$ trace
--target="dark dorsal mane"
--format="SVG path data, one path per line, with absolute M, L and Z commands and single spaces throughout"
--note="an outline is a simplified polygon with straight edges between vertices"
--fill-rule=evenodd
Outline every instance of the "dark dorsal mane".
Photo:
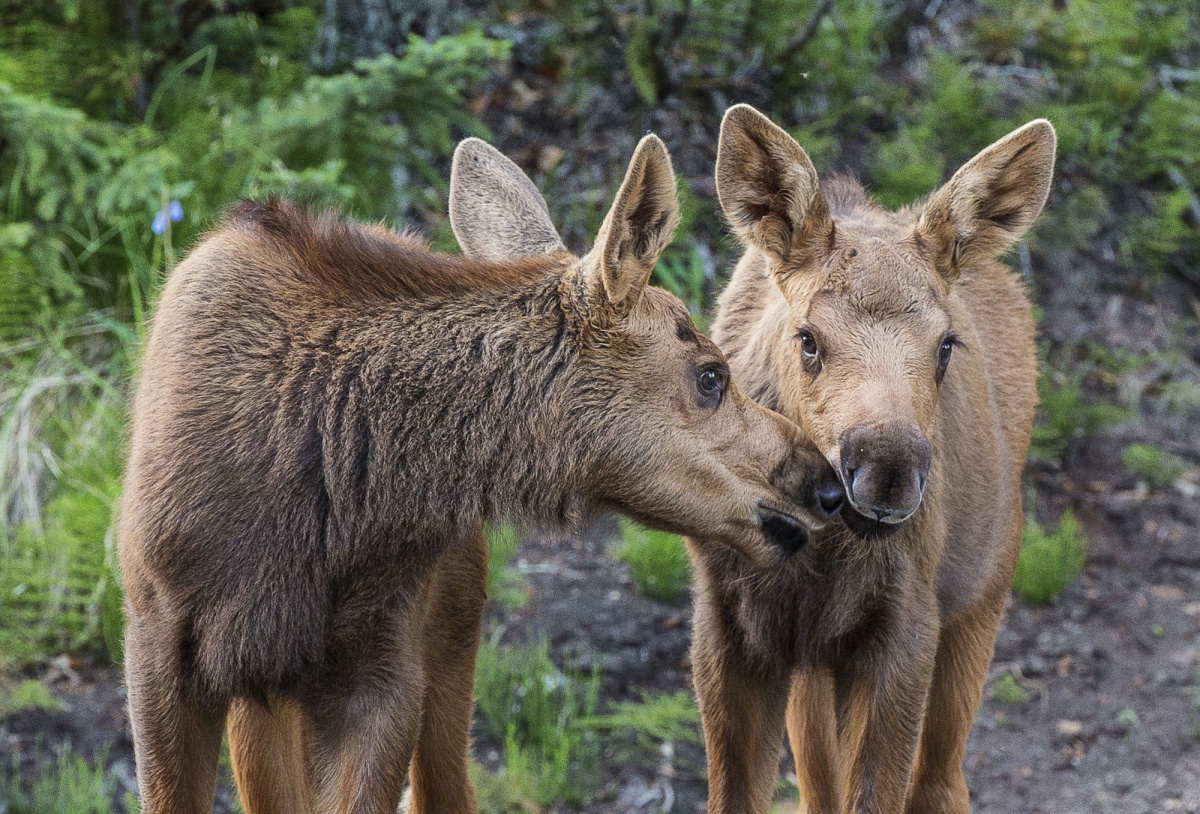
M 338 300 L 360 301 L 451 297 L 477 291 L 498 290 L 529 282 L 561 266 L 562 256 L 548 255 L 502 263 L 489 263 L 433 251 L 422 237 L 409 232 L 396 232 L 380 224 L 364 225 L 349 221 L 331 212 L 315 212 L 293 201 L 273 199 L 265 202 L 242 201 L 229 208 L 226 224 L 231 231 L 249 230 L 276 243 L 294 262 L 293 268 L 302 283 L 311 283 L 315 289 Z

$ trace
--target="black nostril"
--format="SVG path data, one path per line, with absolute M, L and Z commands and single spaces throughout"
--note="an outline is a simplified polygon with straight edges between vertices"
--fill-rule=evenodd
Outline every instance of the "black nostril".
M 761 528 L 769 543 L 777 548 L 786 556 L 791 556 L 804 547 L 808 541 L 808 530 L 795 519 L 761 507 L 758 513 Z
M 818 502 L 823 512 L 828 516 L 833 516 L 837 514 L 845 503 L 845 494 L 840 482 L 834 477 L 823 482 L 817 491 Z

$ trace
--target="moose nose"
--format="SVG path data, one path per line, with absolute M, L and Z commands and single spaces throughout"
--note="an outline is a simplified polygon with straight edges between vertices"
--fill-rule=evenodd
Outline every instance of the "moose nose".
M 833 469 L 826 466 L 826 470 L 818 485 L 816 491 L 817 502 L 822 512 L 828 517 L 833 517 L 840 511 L 845 502 L 845 492 L 841 481 Z
M 857 424 L 843 434 L 840 443 L 840 469 L 848 500 L 857 512 L 869 518 L 891 524 L 898 523 L 910 517 L 918 508 L 922 499 L 932 461 L 932 451 L 929 442 L 917 428 L 906 424 Z

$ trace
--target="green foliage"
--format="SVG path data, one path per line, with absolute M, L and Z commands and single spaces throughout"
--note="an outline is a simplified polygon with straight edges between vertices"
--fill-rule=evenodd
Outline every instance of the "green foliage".
M 139 39 L 98 0 L 6 8 L 0 31 L 0 269 L 0 560 L 0 660 L 21 665 L 63 650 L 102 651 L 119 660 L 123 625 L 110 524 L 119 488 L 128 381 L 161 280 L 176 260 L 176 247 L 188 246 L 237 197 L 285 194 L 373 218 L 405 218 L 434 208 L 445 185 L 433 162 L 448 154 L 459 133 L 485 133 L 466 109 L 464 90 L 488 75 L 491 61 L 506 56 L 508 45 L 471 28 L 437 40 L 412 39 L 401 55 L 358 61 L 349 72 L 315 74 L 311 57 L 319 20 L 313 3 L 257 15 L 219 8 L 185 42 L 180 39 L 177 8 L 142 4 Z M 153 235 L 151 221 L 174 200 L 181 201 L 185 217 Z
M 585 802 L 598 781 L 600 743 L 594 731 L 585 724 L 594 715 L 598 701 L 600 673 L 596 668 L 586 677 L 574 671 L 561 672 L 550 659 L 548 644 L 544 641 L 534 647 L 500 648 L 489 642 L 480 648 L 476 671 L 476 698 L 481 720 L 492 735 L 503 740 L 507 779 L 523 796 L 542 806 L 560 799 L 577 806 Z
M 57 711 L 63 708 L 62 703 L 52 695 L 46 685 L 39 681 L 31 679 L 20 682 L 9 691 L 4 691 L 0 687 L 0 718 L 8 717 L 27 710 L 35 709 L 49 711 Z
M 1028 521 L 1022 534 L 1022 545 L 1013 583 L 1014 589 L 1024 601 L 1034 604 L 1044 604 L 1073 582 L 1086 560 L 1087 547 L 1086 538 L 1070 509 L 1063 513 L 1056 530 L 1044 529 L 1035 522 Z
M 608 712 L 594 717 L 588 721 L 589 725 L 616 735 L 632 738 L 642 750 L 655 753 L 662 742 L 700 743 L 700 713 L 693 694 L 689 691 L 680 691 L 673 694 L 661 693 L 644 693 L 641 702 L 617 702 L 610 705 Z
M 1011 672 L 1007 672 L 992 684 L 990 690 L 990 697 L 1002 703 L 1018 705 L 1028 703 L 1031 699 L 1030 692 L 1018 682 Z
M 631 574 L 640 593 L 661 602 L 675 603 L 686 594 L 690 580 L 690 565 L 686 549 L 681 538 L 673 534 L 645 529 L 622 517 L 620 522 L 621 541 L 614 553 L 616 559 L 628 564 Z
M 1184 477 L 1187 471 L 1187 463 L 1177 455 L 1149 444 L 1135 443 L 1126 447 L 1122 454 L 1122 462 L 1125 467 L 1140 477 L 1153 489 L 1163 489 Z
M 1032 436 L 1031 457 L 1052 462 L 1061 459 L 1071 439 L 1079 435 L 1093 433 L 1105 427 L 1123 422 L 1131 418 L 1128 411 L 1115 405 L 1089 401 L 1084 392 L 1081 375 L 1063 376 L 1044 369 L 1038 383 L 1040 404 L 1038 417 Z
M 488 547 L 487 597 L 500 607 L 509 610 L 522 606 L 528 598 L 526 581 L 521 573 L 511 566 L 511 561 L 520 543 L 520 536 L 513 527 L 506 525 L 489 526 L 486 532 Z
M 33 776 L 27 781 L 23 781 L 18 754 L 13 756 L 12 774 L 4 791 L 8 799 L 7 811 L 12 814 L 109 814 L 116 789 L 116 777 L 106 775 L 104 768 L 106 761 L 103 752 L 97 755 L 93 765 L 74 752 L 68 744 L 54 762 L 39 760 Z

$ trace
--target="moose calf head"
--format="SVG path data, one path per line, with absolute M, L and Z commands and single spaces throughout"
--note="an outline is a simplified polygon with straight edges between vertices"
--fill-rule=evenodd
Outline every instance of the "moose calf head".
M 727 111 L 721 130 L 716 172 L 717 189 L 724 212 L 741 241 L 760 254 L 764 269 L 784 296 L 771 313 L 773 350 L 783 409 L 798 420 L 842 478 L 849 503 L 870 529 L 881 531 L 912 516 L 920 507 L 933 461 L 939 394 L 953 382 L 955 350 L 971 351 L 954 325 L 954 287 L 972 285 L 973 268 L 990 261 L 1018 240 L 1034 222 L 1047 198 L 1055 153 L 1055 132 L 1047 120 L 1032 121 L 979 153 L 926 201 L 892 214 L 871 203 L 855 180 L 835 177 L 823 187 L 808 156 L 791 136 L 751 107 L 741 104 Z
M 628 515 L 652 527 L 722 541 L 763 565 L 802 546 L 809 531 L 824 527 L 843 499 L 839 480 L 818 452 L 790 421 L 753 403 L 731 380 L 723 353 L 696 330 L 681 300 L 647 284 L 658 257 L 670 241 L 679 219 L 673 170 L 663 143 L 652 134 L 641 140 L 592 250 L 580 258 L 567 252 L 549 218 L 545 200 L 518 167 L 483 141 L 468 138 L 458 146 L 451 171 L 450 220 L 465 255 L 498 263 L 545 255 L 559 256 L 563 271 L 558 291 L 566 321 L 564 341 L 576 349 L 576 361 L 546 396 L 560 401 L 580 433 L 586 433 L 591 464 L 587 487 L 596 503 Z

